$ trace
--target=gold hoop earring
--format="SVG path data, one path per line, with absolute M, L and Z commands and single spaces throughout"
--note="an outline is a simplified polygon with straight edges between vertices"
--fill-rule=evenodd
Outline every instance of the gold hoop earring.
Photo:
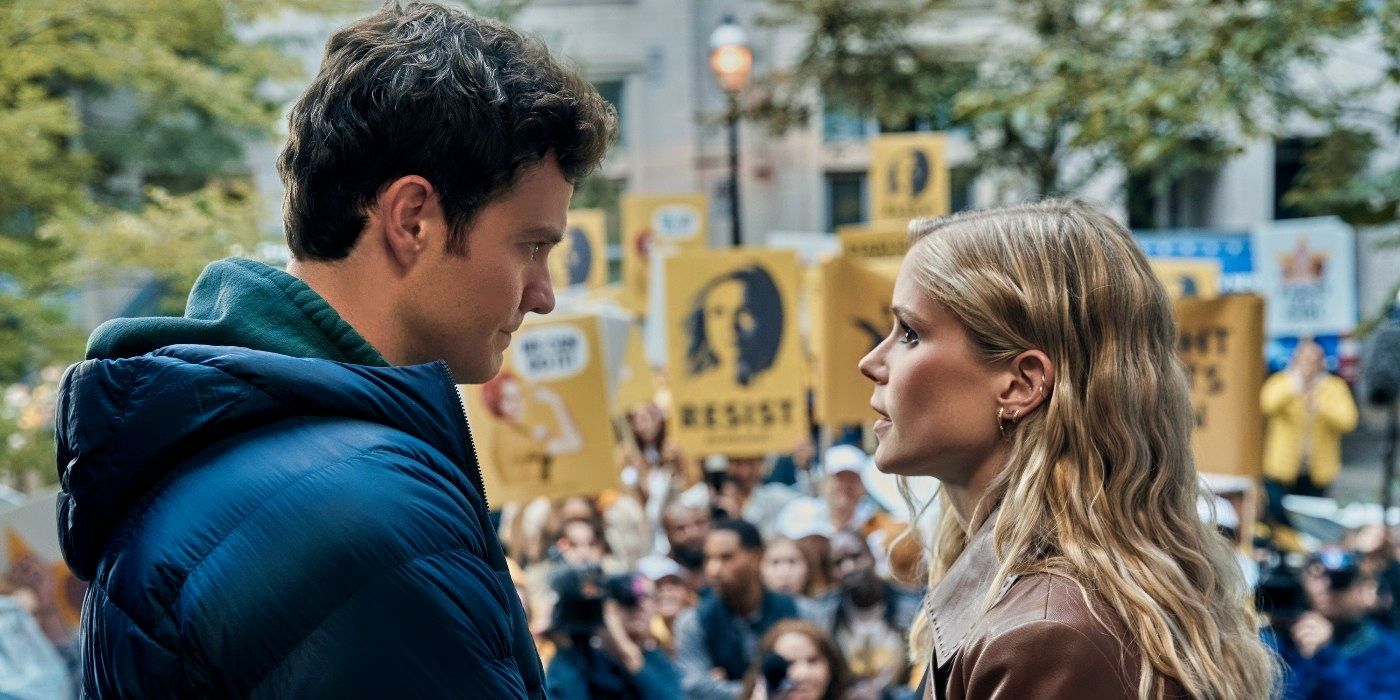
M 1004 439 L 1006 436 L 1004 415 L 1005 411 L 1005 407 L 999 407 L 997 413 L 997 422 L 1000 436 Z

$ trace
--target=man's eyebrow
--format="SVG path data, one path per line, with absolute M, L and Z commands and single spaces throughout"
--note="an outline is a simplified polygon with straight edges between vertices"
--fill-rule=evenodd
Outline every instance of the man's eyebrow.
M 922 327 L 928 327 L 926 321 L 916 313 L 906 307 L 899 305 L 892 305 L 890 309 L 893 315 L 897 317 L 901 321 Z
M 547 242 L 556 244 L 562 241 L 564 233 L 563 230 L 545 225 L 525 229 L 519 236 L 523 239 L 537 239 L 542 238 Z

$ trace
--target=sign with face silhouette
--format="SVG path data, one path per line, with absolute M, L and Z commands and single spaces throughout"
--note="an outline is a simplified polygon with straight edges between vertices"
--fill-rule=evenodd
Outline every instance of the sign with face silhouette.
M 869 406 L 873 385 L 858 369 L 858 362 L 890 332 L 893 322 L 889 308 L 899 264 L 897 259 L 872 260 L 843 256 L 824 261 L 819 268 L 820 282 L 814 308 L 820 321 L 813 324 L 813 346 L 817 364 L 815 395 L 815 412 L 818 423 L 838 426 L 870 423 L 877 416 Z
M 1212 299 L 1219 296 L 1222 267 L 1220 261 L 1208 259 L 1188 259 L 1154 258 L 1149 260 L 1150 266 L 1161 281 L 1172 299 Z
M 807 430 L 805 365 L 800 346 L 796 319 L 798 274 L 797 258 L 791 251 L 739 249 L 675 255 L 665 259 L 665 287 L 668 371 L 673 399 L 674 430 L 679 447 L 693 454 L 722 453 L 747 456 L 789 450 Z
M 875 221 L 890 219 L 907 221 L 913 218 L 942 216 L 950 212 L 950 185 L 946 152 L 946 136 L 934 133 L 901 133 L 877 135 L 871 142 L 871 164 L 869 172 L 870 200 L 870 220 Z
M 608 395 L 600 318 L 596 315 L 551 316 L 524 324 L 513 341 L 497 376 L 483 385 L 462 387 L 485 484 L 494 502 L 521 502 L 540 496 L 559 498 L 576 495 L 592 495 L 618 484 L 618 471 L 613 462 L 615 440 L 607 409 Z
M 564 236 L 556 250 L 551 253 L 549 265 L 552 279 L 556 292 L 580 292 L 600 289 L 606 282 L 607 269 L 605 216 L 603 211 L 598 209 L 569 210 Z
M 661 195 L 639 195 L 625 194 L 621 201 L 622 243 L 622 277 L 625 288 L 623 299 L 624 306 L 637 313 L 645 313 L 650 279 L 650 262 L 653 249 L 691 251 L 708 249 L 708 197 L 699 194 Z

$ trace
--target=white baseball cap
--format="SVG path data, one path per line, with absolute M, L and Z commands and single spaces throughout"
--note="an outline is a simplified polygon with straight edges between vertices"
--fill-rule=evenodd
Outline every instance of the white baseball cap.
M 683 572 L 680 566 L 671 558 L 657 554 L 650 554 L 639 559 L 636 566 L 637 571 L 651 581 L 656 582 L 669 576 L 680 577 Z
M 842 472 L 850 472 L 861 473 L 870 458 L 863 450 L 854 445 L 842 444 L 830 447 L 825 453 L 823 463 L 827 474 L 834 474 Z

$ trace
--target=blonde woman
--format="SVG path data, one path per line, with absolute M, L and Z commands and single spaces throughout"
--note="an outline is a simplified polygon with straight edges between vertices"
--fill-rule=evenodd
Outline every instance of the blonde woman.
M 910 634 L 915 663 L 929 662 L 926 698 L 1266 698 L 1276 685 L 1276 663 L 1260 642 L 1241 576 L 1228 542 L 1196 518 L 1197 478 L 1189 448 L 1191 417 L 1184 375 L 1174 355 L 1175 325 L 1166 294 L 1127 230 L 1083 203 L 1050 202 L 976 212 L 911 224 L 911 247 L 896 280 L 893 330 L 859 365 L 875 386 L 871 405 L 878 411 L 876 464 L 885 473 L 940 479 L 943 507 L 930 554 L 929 597 Z

